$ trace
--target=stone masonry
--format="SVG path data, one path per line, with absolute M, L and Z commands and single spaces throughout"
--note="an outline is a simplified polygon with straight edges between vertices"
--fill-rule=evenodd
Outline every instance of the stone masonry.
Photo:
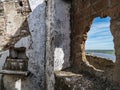
M 97 17 L 106 18 L 104 17 L 110 16 L 111 18 L 111 22 L 110 29 L 114 39 L 114 43 L 115 49 L 116 60 L 114 69 L 113 74 L 113 81 L 120 83 L 120 50 L 119 51 L 120 45 L 120 30 L 119 32 L 120 26 L 120 0 L 72 0 L 71 18 L 71 24 L 72 28 L 71 29 L 72 33 L 71 38 L 71 47 L 72 51 L 71 55 L 72 65 L 73 67 L 77 67 L 83 70 L 85 70 L 89 71 L 90 68 L 86 68 L 91 66 L 87 60 L 85 54 L 85 42 L 87 38 L 87 33 L 90 29 L 93 19 Z M 92 68 L 94 68 L 93 66 Z
M 0 90 L 58 90 L 85 90 L 83 89 L 90 90 L 99 90 L 103 89 L 112 90 L 114 89 L 114 84 L 118 86 L 120 85 L 120 29 L 120 0 L 0 0 L 0 60 L 0 72 L 4 68 L 3 65 L 10 69 L 15 70 L 16 66 L 10 61 L 18 60 L 26 58 L 27 60 L 24 66 L 26 67 L 25 71 L 29 71 L 29 74 L 27 76 L 21 75 L 16 75 L 4 74 L 0 75 Z M 85 43 L 87 39 L 87 34 L 90 29 L 93 19 L 97 17 L 104 18 L 108 16 L 111 17 L 111 22 L 110 29 L 113 36 L 114 40 L 113 39 L 114 44 L 116 59 L 115 63 L 106 59 L 92 56 L 86 56 L 85 49 Z M 10 63 L 10 68 L 8 63 Z M 23 50 L 19 49 L 23 48 Z M 103 85 L 103 87 L 100 86 Z

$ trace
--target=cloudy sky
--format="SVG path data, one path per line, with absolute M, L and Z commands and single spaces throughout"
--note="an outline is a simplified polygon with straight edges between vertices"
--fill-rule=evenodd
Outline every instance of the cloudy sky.
M 110 31 L 110 17 L 104 18 L 102 18 L 102 19 L 98 17 L 99 18 L 95 18 L 91 27 L 90 31 L 88 33 L 88 38 L 86 42 L 86 50 L 97 49 L 104 50 L 107 49 L 105 50 L 111 49 L 112 51 L 114 47 L 113 42 L 113 37 Z

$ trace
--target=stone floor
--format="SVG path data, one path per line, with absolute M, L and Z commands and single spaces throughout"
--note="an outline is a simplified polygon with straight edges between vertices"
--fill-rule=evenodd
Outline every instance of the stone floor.
M 107 81 L 91 75 L 88 74 L 90 73 L 85 73 L 77 74 L 70 71 L 56 71 L 55 74 L 56 83 L 55 84 L 55 90 L 120 90 L 120 88 L 115 86 L 116 85 L 114 85 Z

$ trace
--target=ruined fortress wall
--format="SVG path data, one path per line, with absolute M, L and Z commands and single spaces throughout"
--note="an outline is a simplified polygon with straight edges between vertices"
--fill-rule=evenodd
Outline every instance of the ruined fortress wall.
M 110 16 L 111 18 L 111 23 L 110 27 L 111 31 L 112 34 L 114 39 L 114 43 L 116 58 L 115 67 L 113 73 L 113 81 L 120 83 L 120 50 L 119 51 L 120 45 L 120 30 L 119 32 L 120 26 L 120 8 L 120 0 L 72 0 L 71 20 L 71 24 L 72 28 L 71 29 L 72 33 L 71 48 L 72 48 L 71 59 L 73 61 L 72 66 L 79 67 L 81 68 L 83 64 L 82 63 L 86 62 L 87 65 L 88 63 L 88 62 L 85 55 L 85 42 L 87 38 L 87 33 L 90 29 L 92 22 L 94 18 L 99 17 L 103 18 L 107 16 Z M 85 67 L 82 68 L 85 69 Z
M 4 49 L 1 53 L 1 59 L 0 57 L 1 62 L 4 62 L 5 61 L 7 56 L 9 56 L 9 51 L 8 53 L 9 47 L 9 45 L 11 45 L 12 44 L 15 48 L 24 47 L 26 48 L 26 54 L 29 59 L 28 66 L 28 70 L 30 71 L 30 75 L 27 77 L 20 76 L 16 75 L 4 75 L 2 78 L 2 83 L 3 87 L 7 90 L 15 90 L 19 88 L 21 88 L 21 90 L 43 90 L 44 88 L 44 83 L 45 79 L 44 76 L 45 54 L 45 41 L 46 39 L 45 34 L 46 30 L 45 25 L 45 11 L 46 5 L 45 0 L 39 0 L 33 1 L 35 0 L 29 0 L 30 6 L 32 10 L 32 11 L 27 17 L 22 15 L 19 13 L 17 13 L 14 0 L 6 2 L 3 2 L 5 10 L 7 10 L 6 15 L 9 15 L 4 19 L 8 19 L 7 20 L 6 24 L 5 22 L 6 28 L 7 29 L 3 31 L 11 36 L 12 33 L 13 37 L 12 39 L 8 39 L 8 41 L 11 40 L 11 41 L 8 46 L 4 48 Z M 20 31 L 19 27 L 21 27 L 25 25 L 23 21 L 24 21 L 24 17 L 28 23 L 28 26 L 26 27 L 29 27 L 28 32 L 29 33 L 25 36 L 20 35 Z M 3 63 L 1 63 L 1 68 L 3 65 Z M 7 35 L 3 37 L 7 37 L 9 35 Z M 15 37 L 15 39 L 17 40 L 13 41 Z M 4 90 L 3 88 L 0 90 Z M 3 27 L 3 26 L 4 25 L 0 26 Z M 4 41 L 6 41 L 5 38 Z M 5 50 L 6 50 L 8 51 L 3 51 Z M 22 29 L 25 30 L 27 29 Z
M 98 69 L 102 70 L 113 69 L 114 65 L 114 62 L 113 61 L 106 58 L 98 57 L 96 56 L 86 55 L 86 57 L 90 64 L 97 68 Z
M 26 10 L 29 10 L 25 8 L 21 8 L 23 4 L 17 3 L 17 0 L 5 1 L 5 0 L 1 3 L 3 6 L 0 5 L 0 10 L 5 10 L 5 12 L 0 12 L 0 19 L 1 17 L 0 26 L 0 35 L 1 39 L 0 44 L 1 55 L 0 59 L 1 61 L 0 66 L 0 70 L 2 70 L 2 68 L 5 62 L 7 57 L 10 55 L 9 50 L 11 46 L 15 48 L 25 47 L 26 49 L 26 55 L 29 60 L 28 63 L 28 71 L 30 71 L 30 74 L 26 77 L 15 75 L 1 75 L 0 78 L 0 83 L 1 87 L 0 90 L 5 90 L 3 89 L 10 90 L 15 90 L 19 88 L 21 88 L 21 90 L 44 90 L 45 88 L 49 90 L 53 90 L 54 88 L 54 70 L 60 70 L 69 66 L 70 66 L 69 60 L 70 54 L 70 14 L 69 9 L 70 11 L 70 6 L 69 2 L 67 2 L 60 0 L 51 1 L 41 0 L 29 0 L 29 5 L 31 9 L 31 12 Z M 53 49 L 53 47 L 55 44 L 55 54 Z M 22 0 L 23 2 L 28 0 Z M 53 17 L 54 15 L 54 20 L 52 21 Z M 51 56 L 56 56 L 54 60 L 54 57 Z M 54 41 L 55 38 L 55 43 Z M 46 87 L 44 86 L 47 85 Z
M 100 70 L 104 70 L 104 77 L 108 77 L 107 78 L 110 82 L 113 78 L 113 72 L 115 65 L 113 61 L 106 58 L 98 57 L 96 56 L 86 55 L 86 57 L 90 64 L 94 66 L 95 68 Z

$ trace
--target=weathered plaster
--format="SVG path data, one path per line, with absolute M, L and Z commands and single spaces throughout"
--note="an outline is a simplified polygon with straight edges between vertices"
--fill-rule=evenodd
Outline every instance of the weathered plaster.
M 43 90 L 44 88 L 44 80 L 45 82 L 44 74 L 45 54 L 45 39 L 46 41 L 45 34 L 46 30 L 45 25 L 45 10 L 46 4 L 44 0 L 37 0 L 34 2 L 33 0 L 29 0 L 32 11 L 29 16 L 28 18 L 29 30 L 29 35 L 25 36 L 27 37 L 22 37 L 20 40 L 15 43 L 14 47 L 26 47 L 26 54 L 29 59 L 28 70 L 29 68 L 30 74 L 28 77 L 21 77 L 8 75 L 4 75 L 3 80 L 4 88 L 6 88 L 6 90 L 14 90 L 15 88 L 15 84 L 17 80 L 21 80 L 21 89 L 24 90 Z M 7 54 L 3 52 L 2 54 L 2 58 L 1 56 L 0 60 L 1 58 L 3 63 L 7 56 Z M 14 18 L 14 14 L 13 16 L 9 21 Z M 19 22 L 19 20 L 16 16 L 16 20 L 18 20 Z M 14 22 L 11 24 L 16 25 L 18 24 L 14 24 Z M 3 64 L 1 63 L 2 65 L 0 66 L 3 66 Z M 12 33 L 13 35 L 13 32 L 9 32 Z M 9 28 L 11 28 L 10 26 Z M 11 13 L 10 14 L 11 16 Z
M 55 0 L 55 44 L 54 59 L 54 70 L 60 70 L 66 68 L 70 66 L 70 61 L 69 63 L 70 57 L 70 31 L 71 33 L 70 28 L 70 3 L 68 2 L 63 1 L 65 0 Z
M 72 0 L 72 6 L 70 5 L 70 1 L 60 0 L 29 0 L 30 6 L 32 11 L 28 17 L 28 15 L 22 16 L 21 12 L 16 11 L 14 0 L 9 1 L 11 2 L 8 1 L 6 5 L 4 1 L 5 12 L 5 16 L 0 17 L 1 21 L 0 22 L 0 30 L 1 28 L 0 35 L 1 39 L 0 44 L 1 55 L 0 59 L 2 63 L 0 63 L 3 64 L 6 58 L 9 54 L 8 50 L 11 45 L 18 48 L 19 47 L 26 47 L 26 54 L 29 59 L 28 66 L 29 72 L 30 70 L 30 74 L 28 77 L 7 75 L 3 75 L 2 80 L 3 80 L 2 84 L 6 90 L 16 90 L 16 86 L 21 86 L 20 88 L 23 90 L 54 90 L 54 82 L 55 84 L 54 75 L 54 70 L 60 70 L 69 67 L 71 62 L 73 68 L 76 67 L 75 69 L 83 71 L 87 71 L 91 73 L 96 73 L 97 69 L 92 65 L 91 65 L 89 60 L 87 60 L 85 53 L 85 42 L 87 38 L 87 33 L 89 30 L 93 19 L 98 16 L 103 17 L 110 16 L 111 18 L 111 31 L 113 35 L 114 39 L 116 56 L 116 61 L 113 68 L 112 70 L 114 71 L 110 77 L 110 78 L 119 83 L 120 81 L 120 77 L 119 79 L 120 73 L 120 66 L 119 68 L 120 60 L 120 52 L 119 48 L 120 46 L 119 42 L 120 38 L 119 25 L 120 27 L 119 19 L 120 7 L 118 3 L 120 2 L 119 0 L 97 0 L 99 1 L 91 0 Z M 97 66 L 101 68 L 100 69 L 104 67 L 101 66 Z M 101 75 L 101 70 L 99 70 L 99 71 Z M 102 75 L 106 75 L 103 72 Z M 72 7 L 71 12 L 70 11 L 70 7 L 71 9 Z M 1 70 L 2 66 L 2 64 L 0 68 Z M 71 16 L 71 21 L 70 18 L 70 14 Z M 3 51 L 3 50 L 7 50 L 8 51 Z M 27 25 L 29 25 L 29 29 L 28 27 Z M 5 17 L 7 18 L 2 18 Z M 70 36 L 71 33 L 71 38 Z M 94 61 L 93 64 L 95 63 Z
M 29 30 L 28 25 L 26 18 L 27 17 L 29 12 L 25 13 L 22 10 L 18 2 L 17 4 L 15 1 L 8 1 L 10 2 L 4 1 L 6 2 L 2 2 L 3 8 L 3 12 L 4 12 L 3 16 L 0 16 L 1 20 L 0 26 L 1 30 L 0 29 L 1 34 L 0 37 L 1 39 L 0 44 L 1 42 L 0 47 L 0 51 L 9 49 L 9 47 L 13 45 L 19 40 L 23 37 L 27 36 L 29 34 Z

